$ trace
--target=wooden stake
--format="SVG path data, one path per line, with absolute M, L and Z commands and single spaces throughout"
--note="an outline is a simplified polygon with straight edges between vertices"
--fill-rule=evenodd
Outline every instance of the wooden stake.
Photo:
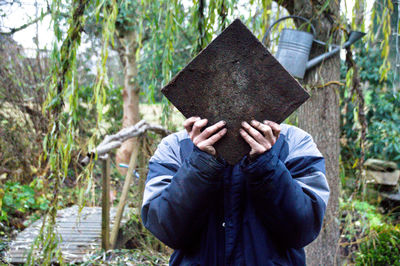
M 110 159 L 107 155 L 107 159 L 103 160 L 102 171 L 102 234 L 101 232 L 102 238 L 102 248 L 106 251 L 110 249 L 110 178 L 111 180 L 110 173 Z
M 116 243 L 121 220 L 126 202 L 127 197 L 129 189 L 133 179 L 134 174 L 133 174 L 136 167 L 139 148 L 139 142 L 138 141 L 132 152 L 128 169 L 124 184 L 123 189 L 117 209 L 117 210 L 114 223 L 111 234 L 111 238 L 110 245 L 111 243 L 111 248 L 115 248 Z

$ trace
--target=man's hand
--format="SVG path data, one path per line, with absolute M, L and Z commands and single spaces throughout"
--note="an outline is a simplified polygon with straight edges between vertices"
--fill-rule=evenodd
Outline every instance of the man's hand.
M 240 133 L 244 140 L 250 145 L 251 149 L 249 155 L 251 159 L 271 149 L 276 142 L 279 136 L 281 129 L 280 125 L 275 123 L 271 121 L 266 120 L 262 123 L 255 120 L 251 120 L 250 126 L 247 122 L 242 122 L 242 129 L 240 129 Z
M 226 128 L 222 128 L 226 125 L 226 121 L 221 121 L 213 125 L 206 128 L 201 132 L 201 129 L 207 125 L 208 121 L 207 119 L 200 119 L 200 117 L 190 117 L 184 122 L 184 126 L 194 144 L 201 150 L 210 154 L 214 156 L 216 155 L 216 151 L 213 145 L 218 141 L 226 134 L 227 130 Z

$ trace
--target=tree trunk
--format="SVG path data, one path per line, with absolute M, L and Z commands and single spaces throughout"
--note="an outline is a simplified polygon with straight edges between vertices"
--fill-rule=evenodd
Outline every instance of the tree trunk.
M 340 81 L 340 62 L 339 53 L 335 56 L 326 60 L 321 64 L 307 72 L 303 82 L 309 90 L 311 97 L 299 110 L 298 115 L 299 127 L 303 129 L 312 135 L 319 149 L 324 156 L 326 161 L 326 174 L 331 192 L 322 230 L 318 238 L 306 248 L 307 265 L 335 265 L 339 264 L 339 256 L 336 255 L 339 237 L 339 225 L 336 220 L 338 216 L 339 176 L 339 154 L 340 150 L 339 141 L 340 126 L 339 121 L 340 117 L 339 108 L 339 98 L 336 84 L 324 86 L 328 81 Z M 333 43 L 338 43 L 340 39 L 338 33 L 333 31 L 336 26 L 335 21 L 340 21 L 339 12 L 340 1 L 331 1 L 328 8 L 318 17 L 316 15 L 321 8 L 317 2 L 304 0 L 298 1 L 284 1 L 283 4 L 288 10 L 290 14 L 296 14 L 307 18 L 311 18 L 317 32 L 316 38 L 323 41 L 327 41 L 331 35 Z M 318 45 L 313 45 L 310 58 L 325 52 L 325 47 Z
M 135 54 L 137 45 L 134 31 L 131 31 L 118 38 L 118 44 L 119 48 L 118 51 L 124 70 L 124 87 L 122 97 L 123 95 L 123 128 L 125 128 L 135 124 L 140 121 L 139 106 L 139 94 L 140 90 L 136 82 L 137 70 L 136 59 Z M 124 142 L 117 151 L 116 158 L 117 167 L 120 163 L 129 164 L 131 154 L 134 146 L 138 143 L 135 137 Z M 126 175 L 127 169 L 118 167 L 121 174 Z
M 339 143 L 339 97 L 333 84 L 327 87 L 311 90 L 312 95 L 311 99 L 300 108 L 298 117 L 299 127 L 310 133 L 313 137 L 326 161 L 326 174 L 331 192 L 322 230 L 318 238 L 310 245 L 306 248 L 307 260 L 307 265 L 335 265 L 338 261 L 336 254 L 339 237 L 339 226 L 336 220 L 338 216 L 339 176 L 339 154 L 340 150 Z M 325 62 L 324 67 L 320 69 L 319 74 L 317 79 L 326 81 L 335 80 L 339 80 L 340 73 L 339 68 L 338 56 Z M 307 80 L 309 81 L 317 75 L 315 70 L 308 73 Z

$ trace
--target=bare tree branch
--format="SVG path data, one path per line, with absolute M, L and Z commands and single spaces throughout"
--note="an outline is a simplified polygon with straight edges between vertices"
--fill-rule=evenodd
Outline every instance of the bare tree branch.
M 159 125 L 148 124 L 145 120 L 141 120 L 136 124 L 132 126 L 125 128 L 121 130 L 117 133 L 113 135 L 107 135 L 104 139 L 93 151 L 89 152 L 87 156 L 83 158 L 80 162 L 84 165 L 89 164 L 90 159 L 96 152 L 99 157 L 105 155 L 113 149 L 120 147 L 123 142 L 131 138 L 139 136 L 143 134 L 147 131 L 151 131 L 160 135 L 165 136 L 171 133 L 171 132 Z
M 51 13 L 50 12 L 48 9 L 48 11 L 42 14 L 42 15 L 31 21 L 16 28 L 10 28 L 10 31 L 6 32 L 0 32 L 0 36 L 1 35 L 9 36 L 12 35 L 17 32 L 22 30 L 36 23 L 42 19 L 47 15 Z
M 0 2 L 0 6 L 10 5 L 11 6 L 15 4 L 19 4 L 19 5 L 21 4 L 20 1 L 13 1 L 15 0 L 9 1 L 1 0 Z

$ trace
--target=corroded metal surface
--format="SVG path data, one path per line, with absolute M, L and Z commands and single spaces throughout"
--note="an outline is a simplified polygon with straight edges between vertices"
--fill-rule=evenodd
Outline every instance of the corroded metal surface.
M 221 120 L 226 120 L 228 132 L 226 136 L 216 144 L 216 150 L 229 164 L 235 164 L 246 154 L 250 151 L 250 147 L 244 141 L 239 134 L 240 122 L 255 119 L 261 121 L 267 119 L 280 123 L 309 98 L 308 94 L 301 86 L 279 63 L 238 18 L 228 27 L 163 88 L 162 92 L 186 118 L 196 115 L 209 120 L 209 124 L 213 124 Z
M 56 221 L 56 231 L 62 239 L 59 245 L 60 249 L 63 254 L 64 262 L 80 262 L 101 248 L 101 207 L 84 207 L 80 213 L 77 205 L 69 208 L 58 211 Z M 9 263 L 25 263 L 28 254 L 32 245 L 40 230 L 43 220 L 40 219 L 18 234 L 16 238 L 10 245 L 9 251 L 7 253 L 7 259 Z M 126 208 L 125 215 L 120 224 L 125 224 L 129 218 L 128 213 L 134 210 L 130 208 Z M 113 224 L 116 212 L 116 208 L 111 208 L 110 213 L 111 227 Z

